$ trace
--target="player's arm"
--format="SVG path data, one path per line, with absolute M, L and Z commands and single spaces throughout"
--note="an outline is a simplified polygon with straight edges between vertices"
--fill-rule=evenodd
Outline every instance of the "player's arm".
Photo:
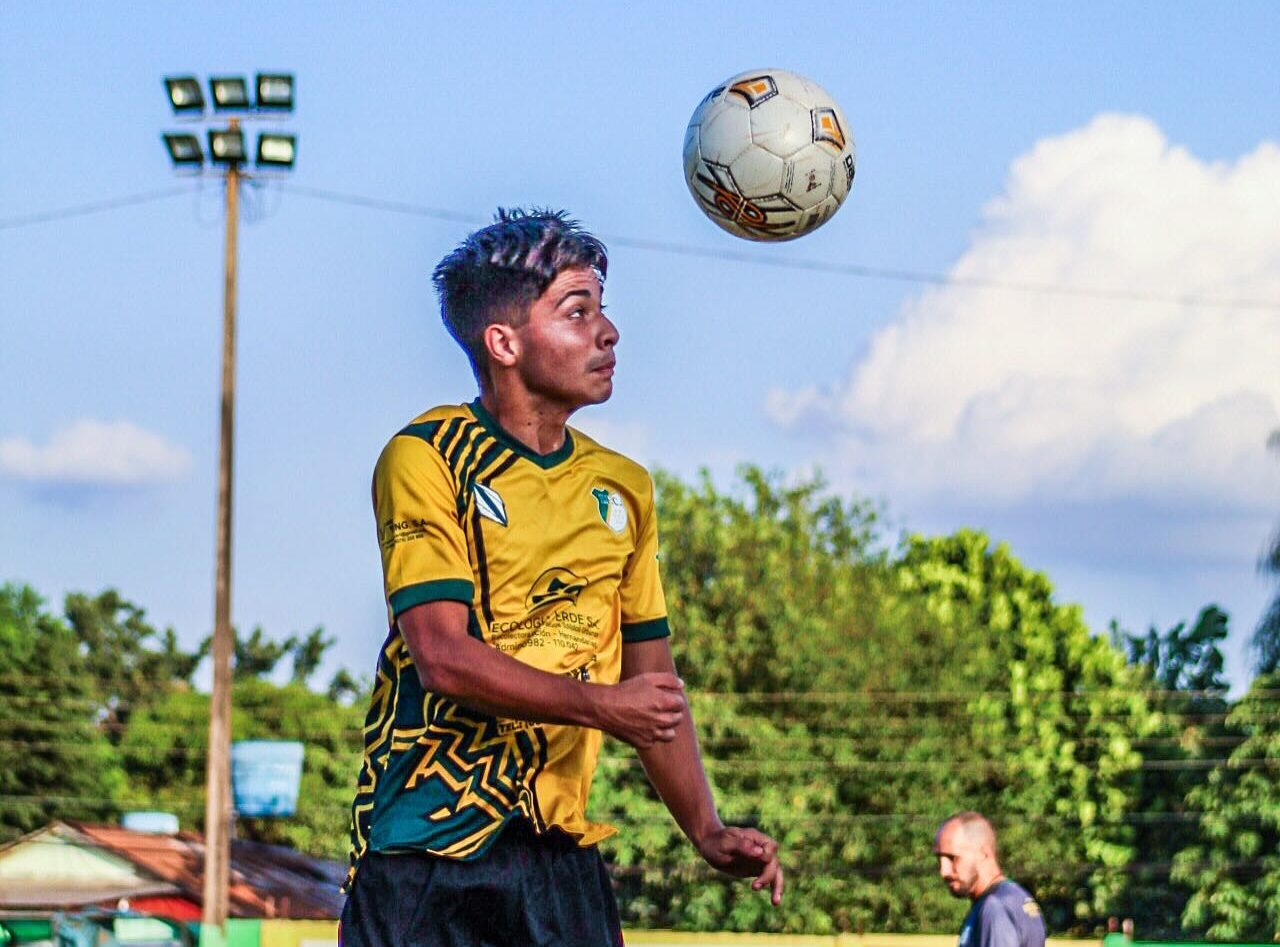
M 474 588 L 465 535 L 457 511 L 457 482 L 431 440 L 434 433 L 425 426 L 394 437 L 381 454 L 374 472 L 372 499 L 378 525 L 386 599 L 425 688 L 482 712 L 540 722 L 568 723 L 602 729 L 637 747 L 674 737 L 674 725 L 683 711 L 679 680 L 673 675 L 647 676 L 623 688 L 594 685 L 536 670 L 470 636 L 467 629 Z
M 398 624 L 424 688 L 484 713 L 544 723 L 570 724 L 601 729 L 638 748 L 673 740 L 686 711 L 681 684 L 674 671 L 641 674 L 616 686 L 593 684 L 535 669 L 481 642 L 468 633 L 469 607 L 458 601 L 438 600 L 413 606 L 398 616 Z
M 738 877 L 754 877 L 753 889 L 770 888 L 772 904 L 780 904 L 784 886 L 783 871 L 779 863 L 777 842 L 755 829 L 724 826 L 718 815 L 705 774 L 691 714 L 686 710 L 675 727 L 672 739 L 637 748 L 646 774 L 680 827 L 706 861 L 717 869 Z M 676 674 L 667 637 L 623 644 L 622 673 L 623 684 L 655 675 Z

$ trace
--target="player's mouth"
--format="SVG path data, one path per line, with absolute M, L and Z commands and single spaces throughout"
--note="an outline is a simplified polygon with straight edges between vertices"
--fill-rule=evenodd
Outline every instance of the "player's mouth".
M 594 366 L 589 370 L 593 373 L 602 375 L 606 377 L 612 377 L 615 371 L 616 363 L 616 358 L 610 358 Z

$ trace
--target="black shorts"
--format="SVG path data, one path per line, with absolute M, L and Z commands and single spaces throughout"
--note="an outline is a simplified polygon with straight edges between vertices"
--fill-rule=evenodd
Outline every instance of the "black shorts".
M 483 855 L 469 862 L 419 853 L 365 853 L 341 917 L 339 947 L 620 947 L 623 943 L 618 910 L 605 864 L 596 846 L 583 848 L 558 829 L 538 836 L 525 819 L 513 819 Z

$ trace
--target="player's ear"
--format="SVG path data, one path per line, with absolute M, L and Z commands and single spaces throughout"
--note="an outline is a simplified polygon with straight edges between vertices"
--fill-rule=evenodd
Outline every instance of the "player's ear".
M 493 323 L 485 327 L 482 338 L 490 359 L 498 365 L 509 368 L 514 366 L 519 359 L 520 351 L 520 341 L 518 336 L 511 326 L 499 323 Z

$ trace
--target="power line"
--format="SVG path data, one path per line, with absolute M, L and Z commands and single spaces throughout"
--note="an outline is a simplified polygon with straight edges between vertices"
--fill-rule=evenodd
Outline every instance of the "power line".
M 757 701 L 765 703 L 810 702 L 864 702 L 874 704 L 889 702 L 928 703 L 969 703 L 984 697 L 1011 699 L 1018 695 L 1009 689 L 969 690 L 815 690 L 731 691 L 689 688 L 690 695 L 716 701 L 730 700 Z M 1025 697 L 1039 700 L 1055 698 L 1130 697 L 1139 695 L 1152 699 L 1227 699 L 1226 689 L 1173 690 L 1167 688 L 1115 687 L 1086 687 L 1063 690 L 1024 689 Z M 59 674 L 0 671 L 0 682 L 65 684 L 66 678 Z M 85 682 L 95 684 L 154 685 L 140 677 L 88 677 Z M 1248 692 L 1249 698 L 1280 699 L 1280 689 L 1257 689 Z M 9 695 L 0 690 L 0 701 L 32 699 L 30 695 L 21 694 Z M 237 679 L 237 683 L 253 680 L 281 687 L 268 679 L 256 678 Z M 72 700 L 88 700 L 92 698 L 72 698 Z M 311 691 L 319 697 L 323 692 Z
M 716 248 L 602 232 L 602 237 L 612 244 L 645 251 L 812 272 L 905 283 L 1018 292 L 1028 294 L 1232 310 L 1280 312 L 1280 301 L 1222 298 L 1198 294 L 1177 294 L 1138 290 L 1073 286 L 964 276 L 910 269 L 835 262 L 790 256 L 780 257 L 723 248 Z M 280 182 L 275 185 L 285 192 L 338 204 L 470 225 L 488 224 L 490 217 L 408 202 Z M 0 219 L 0 231 L 124 208 L 192 191 L 189 185 L 175 187 L 43 212 Z
M 1194 294 L 1175 294 L 1136 290 L 1081 287 L 962 276 L 899 268 L 835 262 L 793 257 L 764 256 L 756 253 L 635 237 L 602 231 L 601 237 L 611 244 L 647 251 L 879 280 L 976 289 L 991 289 L 1024 293 L 1131 302 L 1181 305 L 1210 308 L 1280 312 L 1280 301 L 1239 299 L 1233 300 Z M 472 225 L 489 223 L 491 218 L 406 202 L 388 200 L 325 189 L 303 187 L 281 181 L 279 188 L 299 195 L 336 203 Z
M 180 185 L 116 198 L 86 203 L 49 211 L 39 212 L 0 219 L 0 230 L 12 229 L 76 217 L 106 212 L 156 201 L 187 193 L 192 193 L 194 189 L 189 185 Z
M 299 185 L 288 182 L 278 182 L 277 187 L 284 191 L 329 202 L 453 222 L 482 225 L 491 222 L 491 218 L 483 216 L 400 201 L 377 198 Z

